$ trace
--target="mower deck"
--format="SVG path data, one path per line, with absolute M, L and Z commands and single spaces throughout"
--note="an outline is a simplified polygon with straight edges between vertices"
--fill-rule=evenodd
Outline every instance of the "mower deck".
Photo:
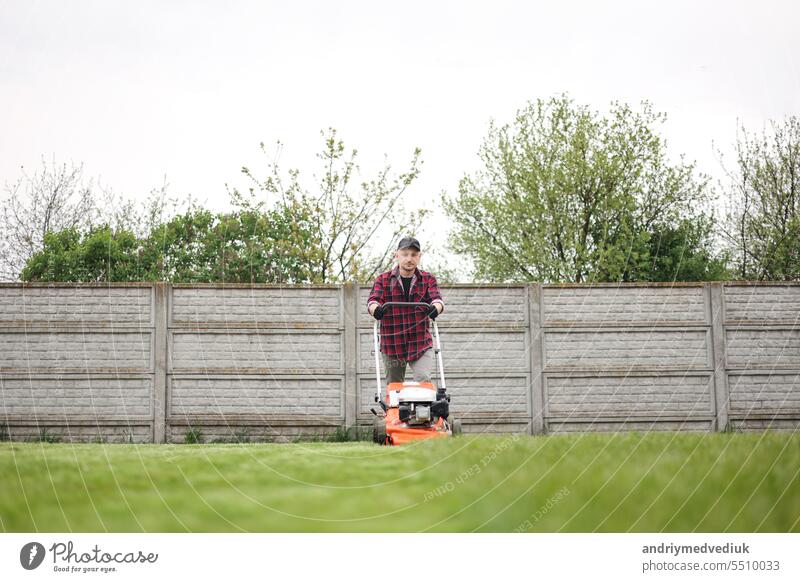
M 400 419 L 400 414 L 398 406 L 388 406 L 385 417 L 375 417 L 374 440 L 380 444 L 393 445 L 403 445 L 414 441 L 453 436 L 454 431 L 450 423 L 441 416 L 425 424 L 410 424 Z M 387 386 L 386 398 L 385 402 L 391 402 L 390 394 L 394 391 L 398 392 L 405 387 L 411 386 L 429 389 L 435 394 L 436 388 L 429 382 L 409 383 L 392 383 Z

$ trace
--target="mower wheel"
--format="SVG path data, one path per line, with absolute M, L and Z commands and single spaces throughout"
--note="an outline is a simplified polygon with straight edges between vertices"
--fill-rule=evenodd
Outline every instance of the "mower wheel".
M 457 436 L 462 434 L 462 426 L 461 421 L 457 419 L 452 419 L 450 425 L 451 423 L 451 431 L 453 436 Z
M 386 424 L 385 419 L 376 417 L 373 422 L 373 441 L 377 444 L 384 445 L 386 442 L 387 433 L 386 432 Z

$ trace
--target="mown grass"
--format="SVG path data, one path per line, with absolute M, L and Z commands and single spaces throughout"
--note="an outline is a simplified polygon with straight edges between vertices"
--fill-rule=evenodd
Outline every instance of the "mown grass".
M 745 434 L 628 433 L 535 437 L 469 436 L 390 449 L 366 443 L 129 445 L 6 442 L 0 445 L 0 527 L 5 531 L 219 532 L 228 531 L 536 531 L 552 532 L 699 531 L 800 531 L 800 434 L 768 433 Z

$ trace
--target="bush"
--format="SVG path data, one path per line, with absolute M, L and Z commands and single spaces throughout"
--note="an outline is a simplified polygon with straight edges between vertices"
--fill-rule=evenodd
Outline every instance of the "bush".
M 189 426 L 186 431 L 184 440 L 186 444 L 199 444 L 204 442 L 204 436 L 201 429 L 196 427 Z

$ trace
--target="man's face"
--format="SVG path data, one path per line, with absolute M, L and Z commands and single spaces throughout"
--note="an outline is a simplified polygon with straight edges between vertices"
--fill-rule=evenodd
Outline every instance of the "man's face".
M 396 258 L 401 269 L 407 272 L 415 270 L 421 258 L 421 252 L 413 248 L 406 248 L 400 249 L 396 252 Z

